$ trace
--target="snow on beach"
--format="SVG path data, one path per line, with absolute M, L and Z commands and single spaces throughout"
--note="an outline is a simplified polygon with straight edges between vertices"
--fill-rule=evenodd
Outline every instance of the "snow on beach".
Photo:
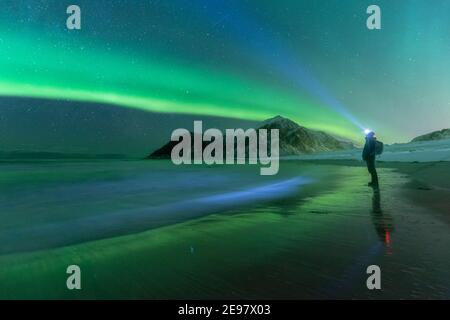
M 385 145 L 383 154 L 376 158 L 380 161 L 420 162 L 450 161 L 450 139 L 444 140 L 426 141 L 401 144 Z M 288 156 L 283 158 L 289 160 L 361 160 L 362 149 L 354 149 L 350 150 L 346 150 L 305 155 Z

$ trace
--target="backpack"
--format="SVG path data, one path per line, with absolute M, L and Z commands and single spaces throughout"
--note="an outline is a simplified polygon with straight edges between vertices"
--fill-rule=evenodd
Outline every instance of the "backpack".
M 377 155 L 381 155 L 383 152 L 384 146 L 383 142 L 376 140 L 375 143 L 375 154 Z

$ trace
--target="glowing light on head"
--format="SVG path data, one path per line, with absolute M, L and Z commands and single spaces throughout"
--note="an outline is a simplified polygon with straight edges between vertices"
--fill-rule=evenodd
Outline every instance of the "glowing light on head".
M 372 133 L 372 130 L 370 129 L 365 129 L 364 132 L 367 136 L 371 131 Z

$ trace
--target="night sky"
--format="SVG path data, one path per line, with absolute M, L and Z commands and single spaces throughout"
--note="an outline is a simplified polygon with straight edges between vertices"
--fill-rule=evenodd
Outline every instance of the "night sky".
M 233 123 L 223 117 L 240 119 L 237 124 L 251 124 L 242 120 L 260 121 L 279 114 L 288 117 L 302 125 L 352 139 L 360 139 L 364 126 L 375 130 L 380 138 L 387 143 L 408 141 L 418 135 L 450 126 L 450 0 L 327 1 L 249 0 L 158 1 L 86 0 L 67 1 L 55 0 L 2 0 L 0 4 L 0 136 L 0 149 L 24 149 L 62 151 L 99 149 L 103 152 L 139 154 L 141 149 L 155 147 L 173 127 L 181 123 L 179 119 L 190 120 L 205 116 L 217 117 L 213 125 Z M 371 31 L 366 28 L 366 6 L 377 3 L 382 8 L 382 30 Z M 82 9 L 82 30 L 66 30 L 66 7 L 77 3 Z M 121 121 L 113 126 L 110 117 L 117 117 Z M 154 141 L 152 132 L 160 138 Z

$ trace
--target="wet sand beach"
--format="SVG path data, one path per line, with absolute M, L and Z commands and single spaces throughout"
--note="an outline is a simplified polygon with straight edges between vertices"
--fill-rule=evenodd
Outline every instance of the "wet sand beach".
M 430 167 L 421 173 L 412 166 L 379 165 L 381 187 L 379 193 L 367 187 L 368 173 L 362 165 L 353 164 L 294 161 L 282 162 L 278 177 L 260 178 L 257 167 L 192 167 L 174 171 L 167 162 L 112 162 L 58 163 L 9 165 L 8 170 L 3 170 L 0 182 L 2 193 L 0 200 L 1 212 L 0 297 L 8 299 L 18 298 L 63 299 L 169 299 L 257 298 L 268 299 L 316 299 L 333 298 L 382 299 L 450 298 L 450 238 L 449 225 L 423 200 L 420 204 L 404 193 L 415 179 L 430 186 L 440 186 L 439 170 L 446 171 L 445 163 Z M 69 291 L 66 287 L 66 267 L 73 264 L 79 265 L 82 271 L 82 291 Z M 373 264 L 380 266 L 382 273 L 382 290 L 372 291 L 366 288 L 366 268 Z M 161 220 L 161 215 L 153 215 L 155 208 L 165 208 L 171 219 Z M 433 191 L 417 189 L 416 193 Z
M 422 162 L 389 162 L 377 161 L 377 167 L 394 169 L 400 173 L 407 175 L 410 180 L 404 185 L 403 194 L 416 204 L 426 208 L 432 209 L 444 221 L 450 224 L 450 161 Z M 350 160 L 315 160 L 313 161 L 305 161 L 306 163 L 328 165 L 338 165 L 364 167 L 365 165 L 362 161 Z

